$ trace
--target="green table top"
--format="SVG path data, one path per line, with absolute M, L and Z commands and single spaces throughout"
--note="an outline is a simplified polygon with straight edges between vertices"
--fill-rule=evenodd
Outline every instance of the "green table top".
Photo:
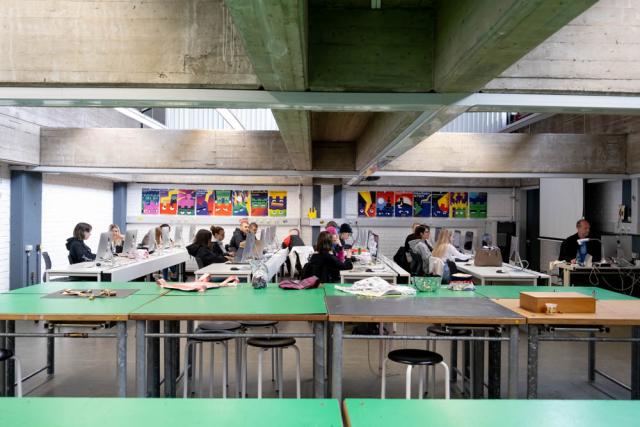
M 160 320 L 210 320 L 229 319 L 260 320 L 323 320 L 327 312 L 323 293 L 321 289 L 316 290 L 288 291 L 273 288 L 258 290 L 250 288 L 246 289 L 231 288 L 210 290 L 204 293 L 195 292 L 183 293 L 178 296 L 164 295 L 130 313 L 132 319 Z
M 152 282 L 87 282 L 74 281 L 70 282 L 48 282 L 21 288 L 10 291 L 11 294 L 47 294 L 66 289 L 110 289 L 114 290 L 121 289 L 137 289 L 136 295 L 161 295 L 169 292 L 165 289 L 161 288 Z
M 556 401 L 528 400 L 411 400 L 389 399 L 385 400 L 369 399 L 346 399 L 344 403 L 347 425 L 354 427 L 388 427 L 400 424 L 404 427 L 422 426 L 437 427 L 465 426 L 482 427 L 555 427 L 578 426 L 584 427 L 597 426 L 629 426 L 638 424 L 638 414 L 640 410 L 640 401 L 618 401 L 604 400 L 590 401 L 568 400 Z
M 235 426 L 242 427 L 269 426 L 288 427 L 298 426 L 321 427 L 342 427 L 342 419 L 339 405 L 336 400 L 312 399 L 264 399 L 260 400 L 242 399 L 153 399 L 80 398 L 2 398 L 0 402 L 0 425 L 28 427 L 129 427 L 137 427 L 147 425 L 156 427 L 199 426 Z
M 420 298 L 440 298 L 463 297 L 483 297 L 472 291 L 456 291 L 448 290 L 445 285 L 434 292 L 417 292 L 415 297 Z M 323 286 L 326 296 L 358 297 L 357 296 L 335 289 L 335 286 L 350 286 L 350 284 L 325 284 Z M 386 298 L 398 298 L 395 296 L 383 297 Z
M 282 296 L 305 295 L 305 297 L 311 297 L 320 298 L 324 297 L 324 290 L 320 288 L 300 290 L 287 290 L 279 288 L 278 283 L 269 283 L 266 288 L 260 289 L 254 289 L 251 284 L 241 283 L 234 287 L 226 287 L 209 289 L 203 293 L 193 292 L 188 292 L 176 290 L 170 290 L 166 296 L 192 296 L 195 294 L 206 296 L 234 296 L 243 297 Z
M 596 299 L 601 300 L 635 300 L 636 298 L 596 287 L 586 287 L 542 286 L 503 286 L 497 285 L 495 286 L 476 286 L 476 293 L 489 298 L 498 299 L 519 299 L 520 292 L 577 292 L 591 296 L 593 291 L 595 291 Z
M 78 297 L 60 298 L 43 298 L 45 294 L 19 294 L 8 293 L 0 295 L 0 319 L 7 320 L 127 320 L 130 312 L 157 298 L 156 295 L 133 295 L 123 298 L 97 298 L 93 300 Z

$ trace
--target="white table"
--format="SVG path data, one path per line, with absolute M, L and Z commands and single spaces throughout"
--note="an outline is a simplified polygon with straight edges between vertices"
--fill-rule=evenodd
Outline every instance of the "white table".
M 61 268 L 53 268 L 45 271 L 45 282 L 49 282 L 52 277 L 68 276 L 79 277 L 94 278 L 99 282 L 105 281 L 112 282 L 127 282 L 162 270 L 176 265 L 180 266 L 180 277 L 183 273 L 182 265 L 190 258 L 185 248 L 172 248 L 156 252 L 146 259 L 138 261 L 126 259 L 120 260 L 116 256 L 113 264 L 109 261 L 103 261 L 89 262 L 69 265 Z M 99 267 L 95 264 L 101 264 Z
M 547 284 L 550 284 L 550 276 L 546 274 L 513 266 L 509 264 L 503 263 L 502 267 L 480 267 L 473 265 L 473 260 L 465 262 L 456 262 L 457 269 L 461 272 L 469 274 L 480 280 L 480 284 L 484 285 L 488 282 L 502 282 L 512 284 L 529 284 L 537 287 L 539 279 L 547 280 Z
M 355 281 L 371 277 L 376 277 L 376 276 L 389 281 L 394 284 L 397 284 L 398 272 L 382 261 L 378 261 L 376 264 L 368 265 L 363 265 L 355 262 L 352 270 L 344 270 L 340 271 L 341 283 L 345 283 L 348 281 Z
M 226 278 L 233 275 L 237 276 L 242 281 L 249 283 L 251 278 L 251 266 L 247 264 L 219 263 L 214 263 L 200 269 L 195 272 L 196 280 L 202 276 L 207 274 L 214 278 Z
M 398 265 L 396 262 L 389 258 L 383 255 L 380 255 L 379 258 L 380 260 L 397 273 L 397 276 L 407 278 L 407 281 L 409 281 L 411 274 Z

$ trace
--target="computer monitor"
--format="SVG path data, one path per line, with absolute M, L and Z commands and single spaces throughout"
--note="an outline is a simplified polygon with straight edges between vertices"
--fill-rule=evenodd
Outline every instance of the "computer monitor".
M 176 225 L 175 228 L 174 241 L 174 245 L 179 247 L 183 246 L 184 242 L 183 241 L 183 230 L 184 226 L 182 225 Z
M 113 255 L 111 247 L 111 232 L 104 232 L 100 234 L 100 238 L 97 252 L 96 254 L 96 258 L 102 260 L 108 260 L 112 259 Z
M 123 253 L 130 253 L 135 251 L 137 247 L 137 236 L 138 230 L 129 230 L 125 232 L 125 237 L 123 245 Z
M 510 241 L 510 247 L 509 264 L 518 266 L 523 267 L 522 260 L 519 253 L 519 241 L 518 236 L 510 236 L 511 240 Z
M 462 235 L 460 230 L 455 230 L 453 234 L 453 245 L 456 249 L 460 249 L 462 244 Z
M 484 247 L 491 247 L 493 246 L 493 242 L 492 237 L 489 233 L 484 233 L 482 237 L 482 240 L 481 245 Z
M 169 248 L 171 245 L 170 232 L 170 228 L 165 226 L 161 228 L 162 232 L 161 237 L 162 241 L 161 243 L 163 248 Z
M 472 231 L 467 231 L 465 234 L 464 243 L 464 247 L 462 248 L 466 251 L 472 251 L 473 249 L 474 232 Z
M 377 260 L 379 247 L 379 236 L 371 231 L 368 231 L 367 240 L 367 249 L 371 256 L 373 260 Z
M 628 261 L 632 259 L 632 236 L 603 235 L 600 239 L 602 243 L 602 256 L 608 258 L 613 258 L 624 259 Z
M 266 228 L 262 228 L 260 232 L 260 236 L 259 240 L 265 242 L 266 242 L 266 233 L 267 229 Z
M 189 228 L 188 242 L 193 242 L 194 239 L 197 231 L 197 227 L 196 224 L 191 224 Z
M 254 250 L 256 241 L 255 234 L 251 233 L 247 233 L 247 237 L 245 241 L 245 246 L 242 255 L 241 262 L 247 262 L 251 259 L 255 259 L 255 255 Z
M 149 253 L 155 252 L 156 246 L 155 232 L 156 228 L 151 228 L 147 233 L 143 239 L 143 246 L 145 246 Z

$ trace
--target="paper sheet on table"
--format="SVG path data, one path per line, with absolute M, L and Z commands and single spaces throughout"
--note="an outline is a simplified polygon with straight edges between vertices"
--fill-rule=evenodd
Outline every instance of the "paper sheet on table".
M 375 276 L 355 282 L 352 286 L 335 286 L 336 289 L 343 292 L 356 295 L 372 297 L 393 296 L 407 296 L 416 294 L 416 290 L 412 287 L 400 285 L 393 285 L 379 277 Z

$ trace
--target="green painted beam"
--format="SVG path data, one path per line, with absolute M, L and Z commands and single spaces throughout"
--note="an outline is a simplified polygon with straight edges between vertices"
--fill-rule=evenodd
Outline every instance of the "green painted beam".
M 596 2 L 596 0 L 458 0 L 438 2 L 434 77 L 435 89 L 439 92 L 468 91 L 477 91 L 523 56 Z
M 265 89 L 277 91 L 305 91 L 307 87 L 307 43 L 307 2 L 303 0 L 224 0 L 230 12 L 235 26 L 242 36 L 245 47 L 260 81 Z M 274 111 L 275 118 L 295 169 L 300 170 L 311 170 L 311 140 L 310 113 L 306 111 Z
M 433 89 L 434 15 L 431 9 L 384 9 L 380 10 L 360 9 L 330 9 L 317 7 L 309 9 L 309 85 L 312 91 L 377 91 L 427 92 Z

